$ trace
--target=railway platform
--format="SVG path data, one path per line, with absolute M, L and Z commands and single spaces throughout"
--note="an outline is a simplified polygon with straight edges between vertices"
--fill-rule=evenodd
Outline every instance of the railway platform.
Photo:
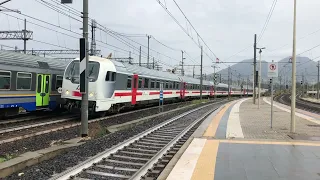
M 274 102 L 274 113 L 273 128 L 270 127 L 270 98 L 261 98 L 261 105 L 259 110 L 258 105 L 254 105 L 251 98 L 247 98 L 231 102 L 225 105 L 209 116 L 202 124 L 193 135 L 193 139 L 180 150 L 172 160 L 175 164 L 168 164 L 168 170 L 165 169 L 158 179 L 163 179 L 174 180 L 178 179 L 211 180 L 270 180 L 296 180 L 301 179 L 316 180 L 320 180 L 320 115 L 300 110 L 296 110 L 296 133 L 290 133 L 290 107 L 276 102 Z
M 306 98 L 302 98 L 303 100 L 315 103 L 319 103 L 320 105 L 320 98 L 319 100 L 315 98 L 307 97 Z

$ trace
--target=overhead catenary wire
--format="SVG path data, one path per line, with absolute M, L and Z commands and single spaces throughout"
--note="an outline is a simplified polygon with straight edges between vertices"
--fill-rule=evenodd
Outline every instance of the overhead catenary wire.
M 277 0 L 274 0 L 271 7 L 269 12 L 267 16 L 267 18 L 262 29 L 258 38 L 257 43 L 259 43 L 264 34 L 264 33 L 268 26 L 270 20 L 272 16 L 274 10 L 277 3 Z
M 49 7 L 49 6 L 42 3 L 42 4 L 55 11 L 64 15 L 68 17 L 70 17 L 70 15 L 63 13 L 61 13 L 61 11 L 55 8 Z M 162 54 L 162 55 L 172 59 L 175 59 L 173 58 L 168 56 L 157 51 L 153 50 L 154 51 L 160 54 Z M 82 21 L 75 18 L 71 18 L 80 22 Z M 125 44 L 128 45 L 128 43 L 123 41 L 121 42 Z M 104 27 L 103 29 L 99 29 L 101 30 L 108 29 Z M 130 34 L 126 34 L 125 36 L 130 36 Z M 115 32 L 114 31 L 110 31 L 109 29 L 109 33 L 111 32 Z M 78 14 L 72 13 L 77 16 Z M 103 27 L 100 23 L 99 25 Z M 39 2 L 37 0 L 35 1 Z M 116 33 L 119 34 L 121 33 Z M 50 5 L 52 5 L 51 3 Z M 129 46 L 130 48 L 130 45 Z
M 49 28 L 45 26 L 29 21 L 28 22 L 28 23 L 44 28 L 55 32 L 61 34 L 65 35 L 69 37 L 75 38 L 75 39 L 83 35 L 81 34 L 71 30 L 72 29 L 67 29 L 62 27 L 58 25 L 53 24 L 35 17 L 22 13 L 20 15 L 30 18 L 30 19 L 35 20 L 48 25 L 50 26 L 57 27 L 55 28 Z M 42 41 L 38 40 L 33 40 L 36 42 L 45 44 L 66 49 L 71 49 L 69 48 Z M 104 42 L 97 41 L 101 44 L 104 44 L 109 46 L 112 47 L 119 49 L 124 52 L 130 52 L 127 50 L 123 49 L 116 46 L 113 46 Z M 142 36 L 139 34 L 130 34 L 118 33 L 118 35 L 125 36 L 137 36 L 135 37 Z M 60 29 L 77 35 L 77 36 L 72 36 L 72 35 L 56 30 L 56 29 Z M 172 66 L 162 62 L 156 58 L 155 58 L 157 61 L 159 63 L 172 67 Z M 55 11 L 56 11 L 59 9 L 47 7 Z M 64 13 L 65 16 L 69 17 L 71 15 Z M 171 57 L 161 53 L 159 53 L 167 57 Z M 57 12 L 62 14 L 61 11 L 59 11 Z M 13 17 L 12 15 L 9 16 Z M 18 19 L 22 20 L 21 18 Z M 71 19 L 75 20 L 74 18 Z M 107 48 L 110 49 L 112 48 Z M 170 58 L 173 59 L 175 58 Z
M 201 45 L 197 43 L 194 39 L 175 17 L 173 15 L 168 9 L 160 0 L 156 0 L 170 16 L 176 23 L 184 32 L 187 36 L 189 36 L 194 43 L 200 48 Z M 192 28 L 193 28 L 197 35 L 197 38 L 201 38 L 200 39 L 203 43 L 215 57 L 215 58 L 219 58 L 217 56 L 210 48 L 199 34 L 194 27 L 190 21 L 182 10 L 178 4 L 175 0 L 173 0 L 176 5 L 185 18 L 189 23 Z M 207 54 L 204 50 L 204 54 L 208 57 L 213 61 L 215 61 Z M 200 43 L 199 39 L 198 40 Z

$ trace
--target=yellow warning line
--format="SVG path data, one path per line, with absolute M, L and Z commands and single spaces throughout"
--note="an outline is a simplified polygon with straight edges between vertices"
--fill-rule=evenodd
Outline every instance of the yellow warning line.
M 192 175 L 192 180 L 214 180 L 215 171 L 217 152 L 218 154 L 219 141 L 217 140 L 207 140 L 204 147 L 203 148 Z
M 216 133 L 218 126 L 222 117 L 231 104 L 232 104 L 234 103 L 230 103 L 226 105 L 225 104 L 224 108 L 223 108 L 217 113 L 218 114 L 214 116 L 210 124 L 203 135 L 205 137 L 214 137 Z
M 287 141 L 257 141 L 251 140 L 253 141 L 245 140 L 219 140 L 220 143 L 230 143 L 247 144 L 262 144 L 279 145 L 293 145 L 310 146 L 320 146 L 320 143 L 318 142 L 303 142 Z

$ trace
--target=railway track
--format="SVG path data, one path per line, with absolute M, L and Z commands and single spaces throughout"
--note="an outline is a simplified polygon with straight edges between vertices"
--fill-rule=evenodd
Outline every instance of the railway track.
M 0 129 L 0 135 L 11 132 L 16 131 L 33 128 L 47 125 L 59 123 L 68 121 L 76 119 L 79 116 L 73 115 L 51 115 L 49 116 L 45 116 L 37 117 L 30 119 L 17 120 L 13 120 L 9 122 L 4 123 L 0 124 L 3 126 Z
M 296 98 L 296 107 L 300 109 L 314 113 L 320 113 L 320 104 L 314 103 L 307 101 L 301 99 L 301 95 L 297 95 Z M 281 103 L 290 106 L 291 104 L 291 95 L 289 94 L 284 94 L 277 97 L 276 100 Z
M 70 117 L 66 117 L 57 119 L 54 117 L 50 117 L 50 119 L 47 119 L 40 122 L 35 122 L 31 124 L 25 125 L 21 125 L 0 129 L 0 145 L 6 143 L 31 137 L 49 133 L 65 129 L 71 128 L 76 126 L 80 126 L 82 124 L 78 121 L 79 117 L 77 116 L 68 116 Z M 144 108 L 125 112 L 100 118 L 92 118 L 89 120 L 89 124 L 92 123 L 100 121 L 104 121 L 112 118 L 119 117 L 136 113 L 139 113 L 148 111 L 158 109 L 158 107 L 147 107 L 149 108 Z M 169 110 L 171 108 L 169 107 L 177 106 L 185 104 L 185 102 L 181 103 L 173 103 L 165 105 L 164 107 L 168 107 Z M 55 118 L 55 120 L 52 119 Z
M 172 157 L 184 143 L 192 134 L 200 124 L 215 108 L 217 103 L 213 103 L 189 111 L 170 119 L 135 136 L 93 157 L 88 159 L 80 164 L 60 174 L 54 176 L 50 179 L 112 179 L 132 179 L 149 178 L 153 179 L 158 176 Z

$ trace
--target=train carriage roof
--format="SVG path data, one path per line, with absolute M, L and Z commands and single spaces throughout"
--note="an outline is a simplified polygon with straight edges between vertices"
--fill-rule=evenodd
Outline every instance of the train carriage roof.
M 133 64 L 118 62 L 120 61 L 111 60 L 114 64 L 116 68 L 117 72 L 131 75 L 136 73 L 137 74 L 145 77 L 159 79 L 165 79 L 169 81 L 180 81 L 179 76 L 176 75 L 168 72 L 157 71 L 152 69 L 150 69 L 136 65 L 131 65 Z
M 5 65 L 9 65 L 25 67 L 36 68 L 47 69 L 60 70 L 64 70 L 70 61 L 71 60 L 65 60 L 49 58 L 42 57 L 14 52 L 7 51 L 3 50 L 0 50 L 0 64 Z
M 191 77 L 186 76 L 182 76 L 168 72 L 159 71 L 136 65 L 130 64 L 126 62 L 122 62 L 110 59 L 103 58 L 99 57 L 92 57 L 94 58 L 92 59 L 101 62 L 105 62 L 103 61 L 108 60 L 113 63 L 116 69 L 117 73 L 120 73 L 130 75 L 137 74 L 141 76 L 153 79 L 165 79 L 168 81 L 174 81 L 178 82 L 182 81 L 191 84 L 200 84 L 200 79 L 196 79 Z M 204 80 L 202 85 L 214 85 L 213 82 Z M 220 83 L 216 86 L 219 87 L 228 87 L 228 85 L 226 84 Z

